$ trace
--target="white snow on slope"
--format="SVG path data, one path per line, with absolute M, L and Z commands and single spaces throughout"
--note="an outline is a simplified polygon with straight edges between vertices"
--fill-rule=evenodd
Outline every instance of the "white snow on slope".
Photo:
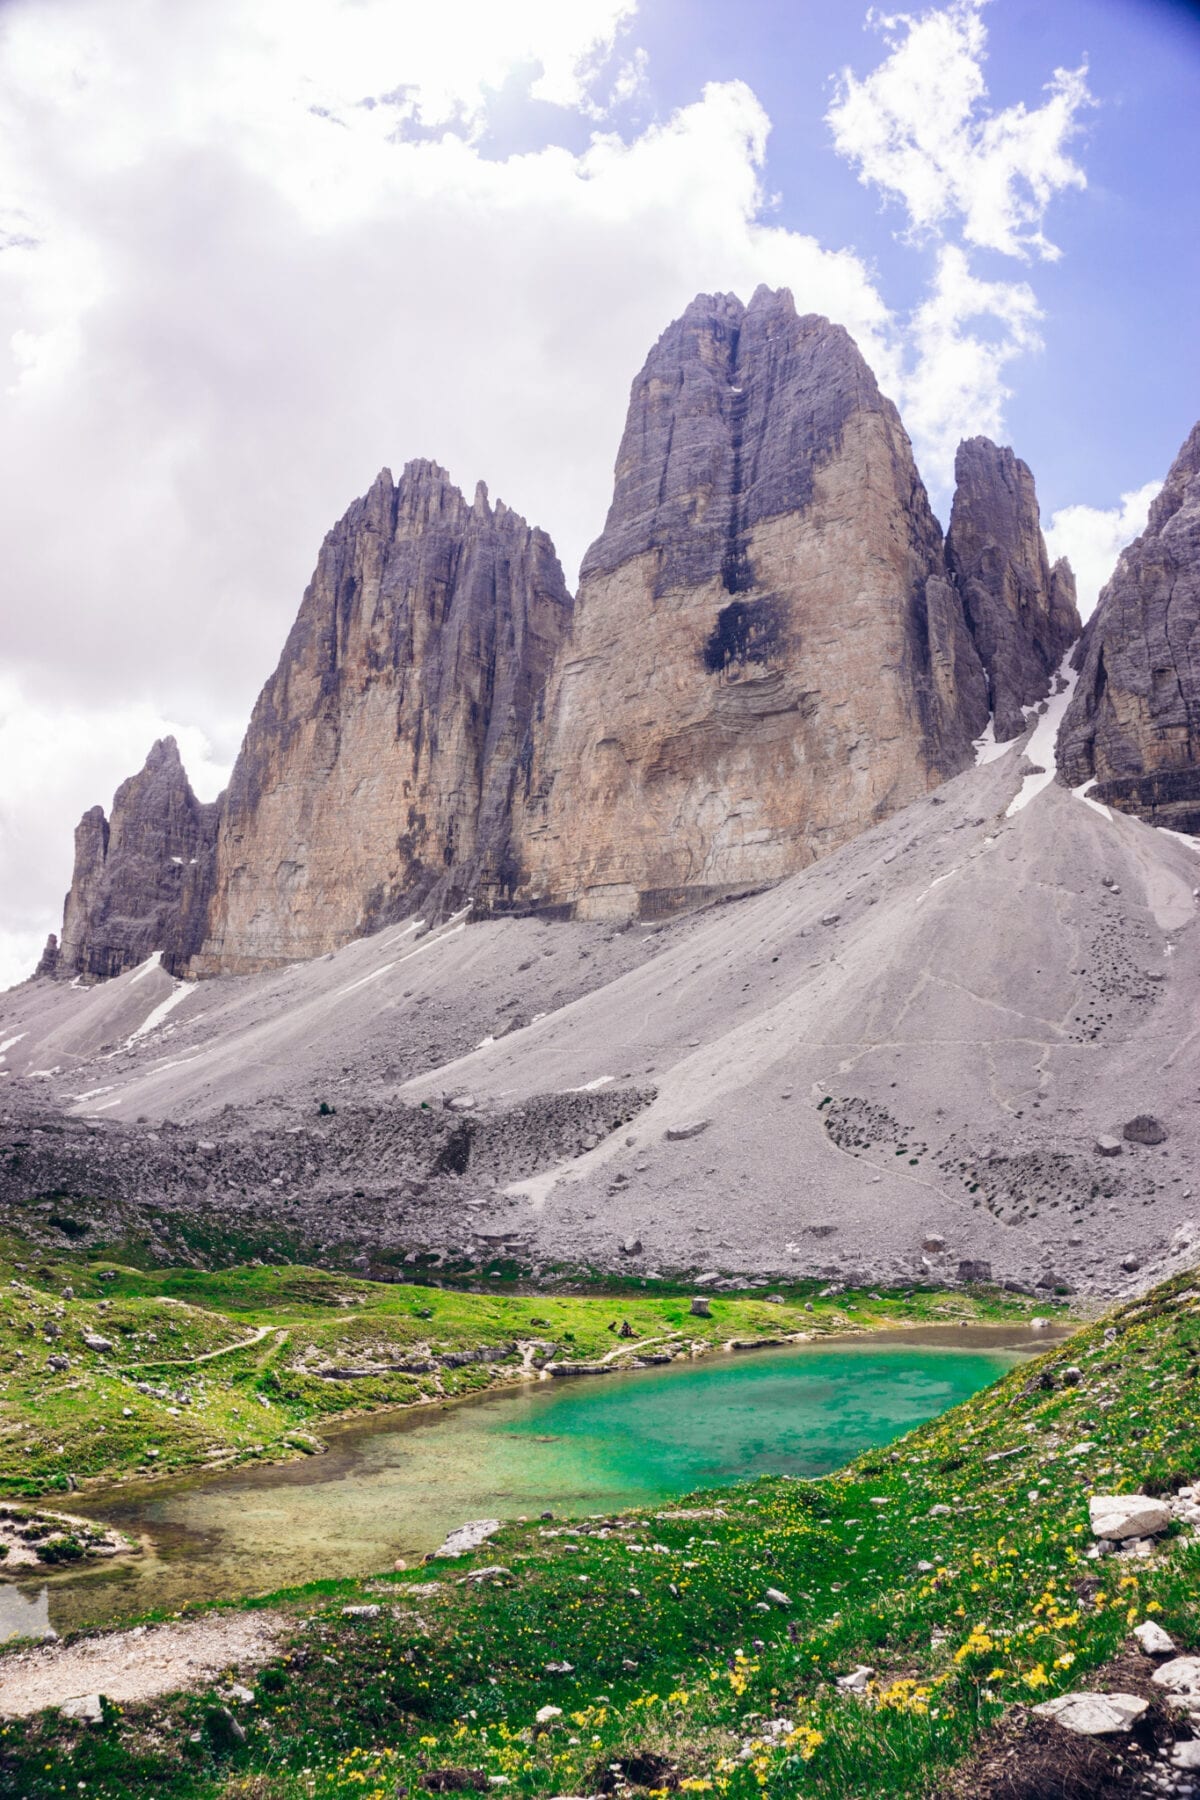
M 990 714 L 984 731 L 978 739 L 974 740 L 975 756 L 975 766 L 982 766 L 996 759 L 1011 749 L 1015 740 L 1011 740 L 1001 743 L 996 743 L 994 714 Z
M 21 1032 L 0 1042 L 0 1060 L 3 1060 L 7 1051 L 28 1035 L 28 1032 Z
M 162 951 L 154 953 L 133 971 L 129 980 L 129 986 L 134 985 L 141 981 L 155 969 L 160 966 Z
M 1024 753 L 1040 772 L 1024 776 L 1021 789 L 1006 809 L 1006 817 L 1012 817 L 1021 811 L 1054 780 L 1056 769 L 1056 744 L 1059 730 L 1077 681 L 1077 672 L 1069 666 L 1073 647 L 1065 655 L 1055 678 L 1056 683 L 1062 682 L 1061 690 L 1053 693 L 1046 703 Z
M 1086 782 L 1071 790 L 1073 796 L 1083 802 L 1111 823 L 1112 819 L 1111 809 L 1102 803 L 1089 798 L 1089 790 L 1097 784 L 1095 776 Z
M 131 1043 L 147 1035 L 161 1025 L 169 1013 L 194 990 L 194 985 L 180 980 L 170 994 L 153 1009 L 131 1035 L 127 1043 Z

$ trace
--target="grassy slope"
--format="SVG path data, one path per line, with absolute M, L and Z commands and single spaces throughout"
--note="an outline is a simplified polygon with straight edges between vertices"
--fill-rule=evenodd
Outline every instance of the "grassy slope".
M 1135 1620 L 1153 1614 L 1187 1647 L 1200 1644 L 1200 1543 L 1169 1539 L 1152 1559 L 1087 1561 L 1087 1495 L 1200 1474 L 1200 1291 L 1184 1276 L 1087 1330 L 943 1418 L 822 1482 L 770 1478 L 694 1499 L 676 1510 L 572 1527 L 514 1525 L 472 1559 L 297 1594 L 297 1632 L 291 1651 L 257 1677 L 255 1702 L 236 1708 L 249 1736 L 245 1747 L 222 1748 L 209 1693 L 111 1717 L 102 1729 L 81 1733 L 49 1715 L 0 1736 L 0 1792 L 37 1800 L 85 1786 L 88 1795 L 301 1797 L 417 1795 L 433 1769 L 474 1768 L 498 1794 L 591 1794 L 606 1766 L 634 1755 L 670 1757 L 688 1790 L 726 1795 L 899 1796 L 935 1793 L 942 1773 L 1011 1700 L 1035 1700 L 1079 1684 L 1120 1646 Z M 868 1702 L 838 1694 L 831 1679 L 862 1660 L 878 1670 Z M 502 1563 L 510 1574 L 461 1586 L 469 1568 Z M 345 1604 L 378 1604 L 376 1617 L 345 1617 Z M 1060 1371 L 1073 1362 L 1084 1371 L 1080 1385 L 1063 1385 Z M 782 1717 L 793 1727 L 774 1738 L 763 1726 Z M 790 1596 L 787 1608 L 766 1601 L 768 1586 Z M 536 1715 L 546 1705 L 563 1709 L 539 1728 Z
M 627 1319 L 637 1335 L 627 1353 L 717 1346 L 732 1338 L 756 1341 L 802 1330 L 820 1332 L 924 1320 L 1021 1318 L 1036 1306 L 1020 1296 L 995 1297 L 919 1292 L 906 1299 L 847 1293 L 802 1309 L 815 1284 L 792 1290 L 783 1307 L 754 1297 L 714 1297 L 711 1320 L 690 1317 L 688 1296 L 633 1282 L 623 1294 L 521 1295 L 502 1284 L 485 1293 L 371 1283 L 303 1267 L 141 1271 L 112 1263 L 57 1261 L 16 1268 L 0 1261 L 0 1497 L 38 1496 L 84 1482 L 311 1451 L 313 1434 L 337 1415 L 476 1392 L 520 1377 L 521 1356 L 510 1348 L 518 1340 L 553 1340 L 560 1360 L 600 1360 L 623 1343 L 608 1327 Z M 483 1346 L 508 1349 L 489 1363 L 416 1374 L 391 1373 L 350 1381 L 327 1381 L 314 1370 L 409 1360 Z M 88 1350 L 85 1333 L 109 1340 L 112 1351 Z M 70 1369 L 50 1371 L 47 1359 L 64 1352 Z

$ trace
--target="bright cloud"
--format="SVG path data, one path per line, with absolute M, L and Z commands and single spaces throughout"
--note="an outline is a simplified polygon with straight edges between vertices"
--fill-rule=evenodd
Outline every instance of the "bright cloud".
M 860 180 L 903 202 L 913 233 L 928 233 L 954 224 L 968 244 L 1014 256 L 1055 257 L 1060 254 L 1041 229 L 1051 200 L 1065 189 L 1086 187 L 1085 173 L 1067 151 L 1078 130 L 1078 114 L 1091 103 L 1085 68 L 1053 71 L 1042 106 L 1031 110 L 1021 103 L 989 112 L 984 71 L 987 36 L 981 13 L 986 0 L 954 0 L 953 4 L 920 15 L 873 16 L 892 49 L 890 55 L 864 80 L 844 70 L 828 119 L 838 151 L 857 167 Z
M 936 267 L 928 298 L 915 313 L 907 335 L 910 358 L 899 395 L 927 477 L 936 487 L 949 483 L 957 441 L 970 434 L 1000 434 L 1009 390 L 1005 373 L 1014 360 L 1039 347 L 1037 296 L 1026 281 L 983 280 L 971 268 L 970 251 L 983 250 L 1026 261 L 1059 257 L 1043 229 L 1050 204 L 1064 190 L 1086 186 L 1085 172 L 1068 151 L 1090 100 L 1084 68 L 1053 71 L 1041 106 L 990 109 L 984 70 L 988 39 L 981 12 L 987 0 L 955 0 L 921 15 L 869 16 L 889 46 L 889 55 L 862 80 L 844 70 L 827 117 L 837 149 L 857 171 L 859 179 L 905 207 L 910 242 L 936 244 Z
M 1076 504 L 1056 511 L 1044 533 L 1051 558 L 1067 556 L 1076 575 L 1081 615 L 1086 619 L 1093 610 L 1101 590 L 1112 575 L 1121 551 L 1145 530 L 1151 504 L 1162 486 L 1161 480 L 1155 480 L 1121 496 L 1119 505 L 1106 509 Z

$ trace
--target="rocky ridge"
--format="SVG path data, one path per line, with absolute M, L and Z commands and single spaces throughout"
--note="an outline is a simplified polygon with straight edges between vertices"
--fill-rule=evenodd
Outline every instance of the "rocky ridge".
M 733 295 L 700 296 L 661 337 L 634 383 L 607 525 L 585 558 L 572 633 L 555 668 L 522 824 L 530 899 L 572 904 L 580 916 L 655 916 L 693 898 L 764 884 L 800 868 L 964 767 L 987 718 L 986 680 L 945 567 L 941 538 L 899 418 L 844 329 L 814 315 L 798 316 L 790 294 L 759 288 L 747 308 Z
M 549 665 L 570 617 L 571 603 L 551 541 L 500 502 L 493 508 L 481 482 L 470 505 L 437 464 L 413 461 L 396 484 L 386 468 L 329 535 L 276 671 L 257 702 L 222 810 L 209 928 L 195 973 L 243 972 L 314 956 L 423 906 L 450 911 L 467 896 L 505 892 L 513 886 L 512 804 L 531 754 L 531 738 Z
M 647 919 L 772 883 L 819 858 L 967 767 L 992 705 L 1000 741 L 1022 729 L 1078 624 L 1069 569 L 1049 566 L 1027 466 L 982 438 L 962 446 L 950 536 L 945 547 L 897 413 L 843 328 L 796 310 L 790 294 L 760 288 L 747 307 L 733 295 L 700 295 L 661 337 L 634 383 L 608 522 L 585 560 L 578 603 L 571 602 L 551 540 L 478 487 L 470 504 L 435 463 L 410 462 L 397 483 L 386 469 L 328 536 L 278 667 L 259 697 L 227 793 L 209 809 L 197 806 L 174 751 L 157 746 L 146 769 L 118 793 L 110 823 L 96 807 L 81 821 L 61 946 L 49 944 L 38 973 L 112 977 L 160 950 L 170 974 L 250 974 L 320 955 L 415 912 L 541 910 L 556 918 Z
M 947 564 L 963 602 L 970 632 L 987 673 L 996 742 L 1008 741 L 1026 730 L 1025 709 L 1045 698 L 1052 677 L 1081 631 L 1072 571 L 1064 558 L 1050 566 L 1040 522 L 1033 476 L 1024 462 L 986 438 L 976 437 L 959 444 L 955 462 L 956 485 L 946 548 Z
M 56 951 L 49 946 L 42 963 L 60 975 L 109 978 L 139 964 L 158 951 L 170 973 L 184 973 L 201 944 L 213 882 L 218 803 L 200 804 L 190 787 L 174 737 L 156 741 L 142 770 L 117 789 L 108 819 L 99 805 L 85 813 L 76 830 L 74 875 L 65 903 L 61 941 Z
M 1094 780 L 1093 798 L 1188 834 L 1200 829 L 1200 423 L 1185 441 L 1152 508 L 1145 532 L 1124 551 L 1086 629 L 1075 659 L 1080 675 L 1058 739 L 1062 776 L 1073 786 Z

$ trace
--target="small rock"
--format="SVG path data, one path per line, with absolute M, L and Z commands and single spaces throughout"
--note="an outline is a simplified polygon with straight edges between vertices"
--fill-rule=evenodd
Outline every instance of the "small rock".
M 492 1580 L 511 1579 L 512 1573 L 511 1569 L 503 1565 L 488 1565 L 472 1571 L 458 1581 L 457 1585 L 477 1584 Z M 565 1549 L 573 1546 L 564 1546 Z
M 642 1241 L 636 1237 L 627 1237 L 620 1243 L 620 1250 L 622 1254 L 630 1256 L 642 1254 L 643 1248 Z
M 71 1698 L 62 1702 L 59 1709 L 63 1717 L 90 1724 L 98 1724 L 103 1722 L 103 1704 L 100 1694 L 95 1693 Z
M 1191 1739 L 1176 1742 L 1172 1748 L 1170 1761 L 1174 1767 L 1185 1770 L 1200 1770 L 1200 1740 Z
M 539 1724 L 546 1724 L 562 1716 L 562 1708 L 551 1705 L 546 1705 L 537 1710 L 534 1721 Z
M 1107 1134 L 1100 1134 L 1095 1140 L 1094 1149 L 1097 1154 L 1104 1157 L 1115 1157 L 1122 1155 L 1122 1145 L 1119 1139 Z
M 344 1606 L 341 1610 L 342 1616 L 360 1618 L 375 1618 L 379 1616 L 381 1609 L 378 1604 L 358 1604 Z
M 792 1604 L 789 1596 L 779 1588 L 769 1587 L 765 1592 L 765 1599 L 778 1607 L 790 1608 Z
M 664 1134 L 666 1141 L 682 1141 L 696 1137 L 706 1130 L 711 1125 L 711 1120 L 704 1118 L 679 1125 L 668 1127 Z
M 1129 1252 L 1121 1260 L 1121 1268 L 1126 1272 L 1132 1273 L 1137 1271 L 1141 1267 L 1140 1260 L 1136 1253 Z
M 568 1661 L 551 1661 L 545 1665 L 545 1672 L 549 1674 L 560 1675 L 574 1673 L 574 1666 Z
M 97 1334 L 85 1333 L 82 1338 L 83 1345 L 90 1350 L 98 1352 L 111 1352 L 114 1346 L 111 1341 Z
M 959 1281 L 966 1283 L 986 1283 L 992 1280 L 992 1270 L 990 1262 L 982 1259 L 964 1259 L 959 1262 L 957 1273 Z
M 1152 1115 L 1141 1114 L 1128 1121 L 1123 1127 L 1123 1136 L 1128 1141 L 1142 1145 L 1153 1146 L 1167 1141 L 1169 1134 L 1162 1122 Z
M 922 1249 L 931 1254 L 940 1253 L 946 1249 L 946 1240 L 941 1235 L 931 1234 L 922 1240 Z
M 474 1110 L 476 1106 L 475 1097 L 469 1094 L 460 1094 L 454 1096 L 446 1103 L 448 1110 L 457 1113 L 465 1113 Z
M 252 1704 L 255 1699 L 255 1692 L 241 1684 L 235 1682 L 227 1689 L 227 1697 L 240 1704 Z
M 1094 1495 L 1089 1501 L 1091 1529 L 1095 1538 L 1119 1541 L 1156 1534 L 1165 1530 L 1171 1521 L 1171 1512 L 1163 1502 L 1142 1494 L 1126 1495 Z
M 1147 1620 L 1135 1627 L 1132 1634 L 1145 1654 L 1152 1656 L 1174 1655 L 1176 1647 L 1168 1633 L 1154 1620 Z
M 836 912 L 832 912 L 826 914 L 821 917 L 820 922 L 823 926 L 832 926 L 837 924 L 840 919 L 840 914 Z
M 1070 1387 L 1079 1386 L 1083 1379 L 1083 1372 L 1078 1366 L 1072 1365 L 1061 1370 L 1061 1381 L 1064 1386 Z
M 843 1691 L 853 1693 L 861 1693 L 865 1691 L 875 1671 L 872 1667 L 865 1665 L 860 1665 L 846 1675 L 836 1678 L 836 1686 Z
M 708 1318 L 712 1317 L 711 1303 L 708 1297 L 703 1295 L 697 1295 L 692 1297 L 690 1305 L 690 1314 L 695 1317 Z
M 501 1521 L 493 1519 L 482 1519 L 468 1522 L 452 1531 L 434 1554 L 438 1557 L 457 1557 L 477 1548 L 501 1529 Z
M 1080 1735 L 1097 1736 L 1128 1732 L 1134 1721 L 1147 1711 L 1150 1702 L 1124 1693 L 1104 1694 L 1077 1692 L 1054 1698 L 1033 1707 L 1035 1716 L 1053 1720 L 1066 1729 Z
M 1174 1693 L 1188 1696 L 1200 1694 L 1200 1656 L 1185 1656 L 1175 1658 L 1156 1669 L 1152 1677 L 1154 1683 Z
M 774 1293 L 763 1296 L 764 1303 L 779 1305 L 785 1304 L 785 1298 L 782 1294 Z

